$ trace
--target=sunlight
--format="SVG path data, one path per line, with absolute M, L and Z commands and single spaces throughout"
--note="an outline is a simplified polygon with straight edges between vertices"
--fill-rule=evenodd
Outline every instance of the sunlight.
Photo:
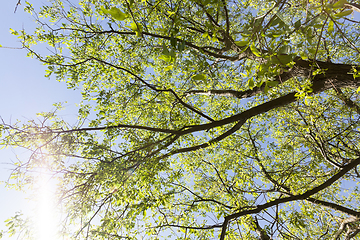
M 36 218 L 37 235 L 37 239 L 42 240 L 48 240 L 50 239 L 55 240 L 60 239 L 58 235 L 58 219 L 55 204 L 55 199 L 54 194 L 56 189 L 55 184 L 51 181 L 50 177 L 51 177 L 49 173 L 45 172 L 41 172 L 38 181 L 38 187 L 39 185 L 38 193 L 36 197 L 37 203 L 35 220 Z

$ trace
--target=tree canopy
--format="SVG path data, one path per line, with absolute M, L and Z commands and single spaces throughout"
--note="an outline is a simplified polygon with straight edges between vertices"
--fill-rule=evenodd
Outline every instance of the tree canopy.
M 359 1 L 348 2 L 344 0 L 330 3 L 318 0 L 264 0 L 260 1 L 216 0 L 52 0 L 37 10 L 28 2 L 24 9 L 32 14 L 39 27 L 32 32 L 13 30 L 31 56 L 48 66 L 46 76 L 55 75 L 57 80 L 66 82 L 69 88 L 81 91 L 83 99 L 79 104 L 78 121 L 73 123 L 66 122 L 57 115 L 59 104 L 56 111 L 40 113 L 37 120 L 2 125 L 2 145 L 27 148 L 32 154 L 19 164 L 13 176 L 21 184 L 32 184 L 36 169 L 47 168 L 59 181 L 58 193 L 59 203 L 66 213 L 62 233 L 73 239 L 351 239 L 360 239 L 360 192 L 358 188 L 360 156 L 360 112 L 358 91 L 360 86 L 360 21 L 353 18 L 354 11 L 359 11 Z

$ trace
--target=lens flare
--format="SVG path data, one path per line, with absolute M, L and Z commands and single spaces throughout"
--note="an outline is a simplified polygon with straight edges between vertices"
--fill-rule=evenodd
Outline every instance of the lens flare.
M 38 181 L 38 185 L 39 187 L 36 198 L 37 202 L 36 211 L 36 216 L 35 216 L 37 228 L 37 239 L 42 240 L 56 240 L 60 239 L 58 235 L 58 215 L 56 210 L 55 201 L 55 195 L 56 186 L 52 180 L 51 182 L 51 175 L 45 172 L 41 172 Z

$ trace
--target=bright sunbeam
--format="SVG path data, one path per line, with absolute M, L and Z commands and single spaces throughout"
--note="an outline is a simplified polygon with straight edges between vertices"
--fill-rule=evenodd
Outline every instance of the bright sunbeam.
M 50 179 L 50 174 L 44 173 L 46 172 L 41 172 L 41 175 L 39 176 L 38 185 L 39 187 L 36 199 L 37 200 L 36 213 L 35 220 L 36 218 L 37 235 L 37 239 L 42 240 L 55 240 L 60 239 L 58 235 L 58 218 L 56 213 L 55 202 L 55 198 L 54 194 L 56 189 L 55 190 L 55 185 Z

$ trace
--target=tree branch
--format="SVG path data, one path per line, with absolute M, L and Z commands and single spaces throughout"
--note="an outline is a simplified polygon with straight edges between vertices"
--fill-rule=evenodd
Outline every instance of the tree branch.
M 360 12 L 360 5 L 355 3 L 345 3 L 344 6 L 348 8 L 350 8 L 358 12 Z
M 343 232 L 344 231 L 346 226 L 350 223 L 352 223 L 359 220 L 358 218 L 353 217 L 349 217 L 349 218 L 342 220 L 338 230 L 336 234 L 334 235 L 333 240 L 338 240 L 340 236 Z
M 255 232 L 259 235 L 260 239 L 261 240 L 269 240 L 271 239 L 268 235 L 265 230 L 261 228 L 256 217 L 254 217 L 254 222 L 253 220 L 255 227 Z
M 95 127 L 79 128 L 67 130 L 59 130 L 51 131 L 51 133 L 66 133 L 77 132 L 90 131 L 94 131 L 105 130 L 122 128 L 131 129 L 135 129 L 146 130 L 154 132 L 170 133 L 176 135 L 182 132 L 178 130 L 163 129 L 161 128 L 156 128 L 144 126 L 135 125 L 117 124 L 118 125 L 113 125 L 101 127 Z
M 246 215 L 258 213 L 268 208 L 284 203 L 300 200 L 304 200 L 312 195 L 313 195 L 330 186 L 339 179 L 355 167 L 360 164 L 360 157 L 347 164 L 342 170 L 341 170 L 336 174 L 323 183 L 313 189 L 309 190 L 302 194 L 296 195 L 291 196 L 274 200 L 257 206 L 252 209 L 242 211 L 226 216 L 222 227 L 222 231 L 221 235 L 220 240 L 224 240 L 226 232 L 228 222 L 233 219 Z

